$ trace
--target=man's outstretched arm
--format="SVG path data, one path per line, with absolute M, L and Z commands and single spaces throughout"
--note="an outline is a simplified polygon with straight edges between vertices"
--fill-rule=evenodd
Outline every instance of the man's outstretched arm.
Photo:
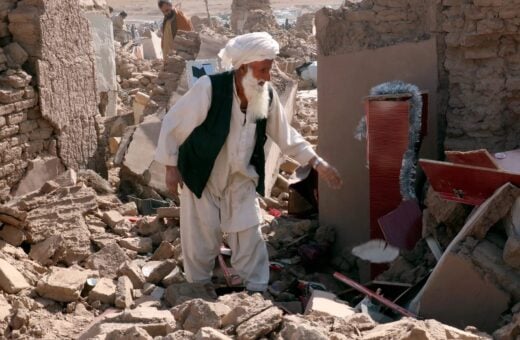
M 338 171 L 332 166 L 320 157 L 318 155 L 311 146 L 289 123 L 278 96 L 275 91 L 273 98 L 272 106 L 269 115 L 267 126 L 267 135 L 279 146 L 283 153 L 293 158 L 303 165 L 310 164 L 318 173 L 319 177 L 326 181 L 329 186 L 334 189 L 339 189 L 343 183 Z

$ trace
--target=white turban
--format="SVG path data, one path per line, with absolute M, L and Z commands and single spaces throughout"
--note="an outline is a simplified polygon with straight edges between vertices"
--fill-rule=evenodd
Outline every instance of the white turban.
M 221 59 L 223 68 L 228 69 L 238 69 L 241 65 L 259 61 L 274 59 L 279 52 L 279 44 L 273 39 L 271 35 L 265 32 L 256 32 L 238 36 L 230 40 L 224 48 L 220 51 L 218 55 Z

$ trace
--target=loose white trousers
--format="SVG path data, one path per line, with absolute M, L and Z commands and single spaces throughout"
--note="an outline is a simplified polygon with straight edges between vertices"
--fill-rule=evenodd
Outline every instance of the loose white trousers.
M 210 283 L 216 257 L 219 255 L 222 240 L 221 210 L 230 201 L 224 197 L 218 197 L 205 190 L 199 200 L 185 185 L 181 194 L 180 230 L 185 274 L 189 282 Z M 269 260 L 266 245 L 260 230 L 260 225 L 256 225 L 237 232 L 228 232 L 228 243 L 232 251 L 231 264 L 244 281 L 248 290 L 255 291 L 266 291 L 269 278 Z M 258 218 L 253 215 L 250 220 L 254 221 Z

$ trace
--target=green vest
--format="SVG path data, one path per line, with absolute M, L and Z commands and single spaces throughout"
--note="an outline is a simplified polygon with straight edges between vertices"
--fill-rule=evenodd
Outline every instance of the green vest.
M 194 130 L 179 148 L 178 167 L 185 185 L 200 199 L 211 174 L 215 161 L 228 136 L 231 122 L 231 115 L 234 95 L 233 90 L 234 72 L 226 72 L 209 76 L 212 87 L 212 102 L 205 121 Z M 265 162 L 264 145 L 267 139 L 266 132 L 267 119 L 263 119 L 256 122 L 256 141 L 253 153 L 250 161 L 259 176 L 259 180 L 256 190 L 261 195 L 265 195 Z M 270 96 L 272 101 L 272 89 L 269 88 Z

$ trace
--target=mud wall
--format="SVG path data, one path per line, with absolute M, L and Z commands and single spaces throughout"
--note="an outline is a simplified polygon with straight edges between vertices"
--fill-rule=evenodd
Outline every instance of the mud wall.
M 2 0 L 0 4 L 0 46 L 3 50 L 0 55 L 0 144 L 2 151 L 0 158 L 0 200 L 4 201 L 23 177 L 30 161 L 38 157 L 57 155 L 66 167 L 76 169 L 89 167 L 103 170 L 102 151 L 99 147 L 98 138 L 102 133 L 98 105 L 99 101 L 96 85 L 95 57 L 89 21 L 82 14 L 78 1 L 72 0 L 55 1 L 49 0 Z
M 520 3 L 516 1 L 491 0 L 445 1 L 437 8 L 440 12 L 438 26 L 439 38 L 445 49 L 445 55 L 439 56 L 448 76 L 449 101 L 446 114 L 447 124 L 445 145 L 447 149 L 466 150 L 480 148 L 486 148 L 492 151 L 501 151 L 514 149 L 520 146 Z

